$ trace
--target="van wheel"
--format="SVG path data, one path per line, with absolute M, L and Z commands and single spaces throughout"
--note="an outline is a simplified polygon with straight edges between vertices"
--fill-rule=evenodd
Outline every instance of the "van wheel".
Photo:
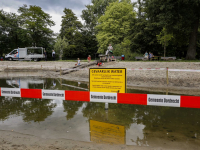
M 14 60 L 10 57 L 7 59 L 10 61 Z
M 34 58 L 34 61 L 37 62 L 39 60 L 36 58 Z

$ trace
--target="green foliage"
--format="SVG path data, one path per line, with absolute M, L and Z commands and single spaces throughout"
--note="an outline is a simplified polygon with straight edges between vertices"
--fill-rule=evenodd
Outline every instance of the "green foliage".
M 82 15 L 81 16 L 84 21 L 85 19 L 85 26 L 88 30 L 94 34 L 95 32 L 96 34 L 95 28 L 98 23 L 98 19 L 103 15 L 104 15 L 105 11 L 107 6 L 109 6 L 109 3 L 115 2 L 118 0 L 92 0 L 90 5 L 86 5 L 86 9 L 82 11 Z
M 122 44 L 117 44 L 113 46 L 114 50 L 113 54 L 114 56 L 118 56 L 125 55 L 125 60 L 135 60 L 135 57 L 138 56 L 142 56 L 144 55 L 138 52 L 133 52 L 129 50 L 131 49 L 125 48 L 124 48 Z
M 65 15 L 61 17 L 63 18 L 62 21 L 60 33 L 60 37 L 63 38 L 65 37 L 67 40 L 69 44 L 67 47 L 68 48 L 65 48 L 63 53 L 65 58 L 70 57 L 77 57 L 83 53 L 84 53 L 85 49 L 84 45 L 83 45 L 81 29 L 82 29 L 82 25 L 80 21 L 78 21 L 77 17 L 75 15 L 72 11 L 71 9 L 67 9 L 65 8 L 63 12 L 64 12 Z
M 157 35 L 157 39 L 160 44 L 162 44 L 162 45 L 164 48 L 164 58 L 166 55 L 166 47 L 168 46 L 169 42 L 173 37 L 173 35 L 172 34 L 168 34 L 166 28 L 162 28 L 164 29 L 159 33 L 161 34 Z
M 135 19 L 135 14 L 133 10 L 133 5 L 129 2 L 122 2 L 116 1 L 118 2 L 110 3 L 110 4 L 106 9 L 105 15 L 101 16 L 98 20 L 99 24 L 95 27 L 98 31 L 97 35 L 96 35 L 99 45 L 98 53 L 104 53 L 109 43 L 120 44 L 120 43 L 126 47 L 127 39 L 128 35 L 129 37 L 130 27 L 130 22 L 134 17 Z
M 184 0 L 186 1 L 180 0 L 175 0 L 177 1 L 171 0 L 167 0 L 169 1 L 163 0 L 147 0 L 146 3 L 146 13 L 148 18 L 150 22 L 156 22 L 159 26 L 164 27 L 171 33 L 173 33 L 173 35 L 175 39 L 176 45 L 182 46 L 184 45 L 188 46 L 187 54 L 186 58 L 189 59 L 195 59 L 196 55 L 197 34 L 198 32 L 200 13 L 199 8 L 200 10 L 200 1 L 198 0 L 194 1 Z
M 23 47 L 27 46 L 30 42 L 30 39 L 28 35 L 27 36 L 27 31 L 19 26 L 20 22 L 20 20 L 18 16 L 16 14 L 12 13 L 7 13 L 2 10 L 0 10 L 0 56 L 1 56 L 6 53 L 8 53 L 13 49 L 19 47 Z
M 60 37 L 58 37 L 54 46 L 54 47 L 55 52 L 59 55 L 60 61 L 61 59 L 62 61 L 63 51 L 67 50 L 68 43 L 65 37 L 63 37 L 63 39 Z
M 35 46 L 41 46 L 41 48 L 44 44 L 46 39 L 49 43 L 50 41 L 48 40 L 51 40 L 53 35 L 53 31 L 49 28 L 54 25 L 55 25 L 54 21 L 51 20 L 51 16 L 43 11 L 40 6 L 34 6 L 30 5 L 29 9 L 26 4 L 18 9 L 18 11 L 20 14 L 20 18 L 21 22 L 20 23 L 22 28 L 26 29 L 26 30 L 31 37 L 32 43 Z
M 157 39 L 159 43 L 163 45 L 163 47 L 166 46 L 168 46 L 169 43 L 168 43 L 173 37 L 173 35 L 172 34 L 168 34 L 166 28 L 162 28 L 164 29 L 159 33 L 161 34 L 157 35 Z

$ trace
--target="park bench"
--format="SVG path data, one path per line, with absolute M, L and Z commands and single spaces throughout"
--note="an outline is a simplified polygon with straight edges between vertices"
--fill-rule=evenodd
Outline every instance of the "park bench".
M 135 57 L 136 60 L 143 60 L 145 58 L 143 57 Z
M 112 61 L 121 60 L 121 56 L 110 56 L 109 59 Z M 105 55 L 101 54 L 100 56 L 99 54 L 100 60 L 101 61 L 106 61 L 108 58 L 108 55 Z
M 176 60 L 176 57 L 161 57 L 161 60 Z

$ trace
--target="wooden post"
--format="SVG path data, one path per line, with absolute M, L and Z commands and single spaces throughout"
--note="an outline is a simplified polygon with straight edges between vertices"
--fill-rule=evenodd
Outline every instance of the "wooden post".
M 60 78 L 60 83 L 62 88 L 62 78 Z
M 168 67 L 166 67 L 166 74 L 167 86 L 169 84 L 168 77 Z
M 41 71 L 42 69 L 42 64 L 41 66 Z
M 55 73 L 56 71 L 56 65 L 55 67 Z
M 60 68 L 60 76 L 61 74 L 61 66 Z

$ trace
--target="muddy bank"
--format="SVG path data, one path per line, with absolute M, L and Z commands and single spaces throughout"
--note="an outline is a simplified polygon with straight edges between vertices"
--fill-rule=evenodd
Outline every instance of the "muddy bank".
M 113 150 L 122 150 L 120 149 L 127 150 L 161 150 L 159 149 L 166 150 L 170 150 L 174 149 L 178 150 L 191 149 L 193 150 L 198 149 L 198 145 L 199 144 L 190 142 L 191 143 L 186 144 L 180 141 L 176 142 L 165 143 L 162 139 L 157 139 L 153 138 L 154 140 L 152 146 L 139 146 L 123 145 L 119 145 L 101 144 L 93 142 L 86 142 L 76 141 L 64 139 L 55 139 L 43 138 L 31 135 L 24 134 L 15 132 L 16 131 L 4 131 L 0 130 L 0 149 L 5 150 L 33 150 L 37 149 L 38 150 L 42 150 L 46 149 L 53 150 L 57 149 L 62 150 L 86 150 L 90 149 L 95 150 L 106 150 L 104 149 Z
M 169 83 L 167 86 L 166 70 L 127 70 L 127 84 L 128 88 L 132 88 L 145 90 L 152 91 L 173 92 L 180 94 L 200 95 L 200 77 L 199 72 L 169 71 Z M 53 78 L 62 78 L 68 80 L 87 82 L 89 82 L 89 70 L 81 70 L 73 72 L 69 74 L 63 75 L 60 76 L 60 73 L 54 71 L 61 68 L 62 69 L 70 68 L 74 66 L 76 62 L 34 62 L 20 62 L 16 61 L 12 62 L 6 61 L 2 61 L 0 64 L 0 77 L 19 76 L 31 76 L 31 75 L 35 76 Z M 129 69 L 136 68 L 164 68 L 169 67 L 169 69 L 194 69 L 198 70 L 200 67 L 200 62 L 113 62 L 111 63 L 106 63 L 102 68 L 125 68 Z M 11 72 L 12 70 L 19 71 L 23 69 L 23 72 Z M 90 67 L 93 68 L 98 66 L 95 65 Z M 82 62 L 83 65 L 88 62 Z M 10 71 L 6 71 L 7 68 Z

